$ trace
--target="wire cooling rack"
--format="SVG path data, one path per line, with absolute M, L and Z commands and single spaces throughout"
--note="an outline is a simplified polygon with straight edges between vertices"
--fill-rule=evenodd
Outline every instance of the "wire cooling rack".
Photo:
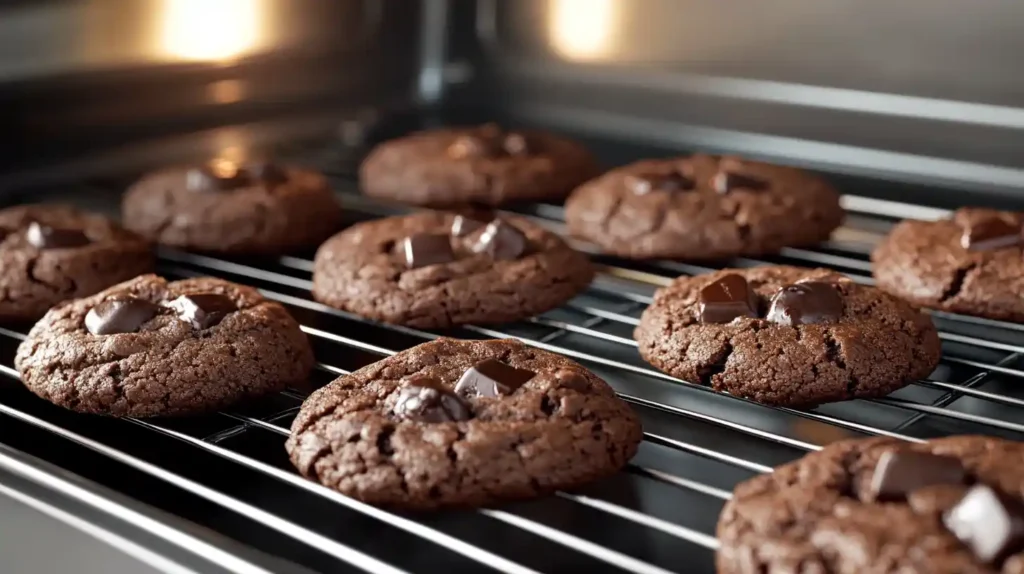
M 717 268 L 674 262 L 632 263 L 600 256 L 588 244 L 573 244 L 593 256 L 600 272 L 588 290 L 559 309 L 519 322 L 498 327 L 466 326 L 442 333 L 379 324 L 319 304 L 310 298 L 312 262 L 310 253 L 270 258 L 227 258 L 165 249 L 159 252 L 159 272 L 169 278 L 211 275 L 257 287 L 266 296 L 287 306 L 312 341 L 318 360 L 313 387 L 440 334 L 469 338 L 520 338 L 525 344 L 574 358 L 607 380 L 642 417 L 646 436 L 639 453 L 621 474 L 573 492 L 561 492 L 545 499 L 471 511 L 410 515 L 371 507 L 301 478 L 288 463 L 282 446 L 292 420 L 309 389 L 293 389 L 254 404 L 204 417 L 169 420 L 111 419 L 74 415 L 40 401 L 18 386 L 12 356 L 25 331 L 0 329 L 0 373 L 12 381 L 0 386 L 0 440 L 110 488 L 282 558 L 318 571 L 360 570 L 375 572 L 492 571 L 518 573 L 576 570 L 641 572 L 713 572 L 716 518 L 736 483 L 839 439 L 883 435 L 913 442 L 956 433 L 980 433 L 1019 439 L 1022 433 L 1024 326 L 934 311 L 943 343 L 944 359 L 932 375 L 885 398 L 836 403 L 806 410 L 763 406 L 660 373 L 640 360 L 631 333 L 655 289 L 678 275 L 702 273 Z M 871 283 L 868 252 L 894 220 L 905 217 L 936 218 L 945 214 L 940 210 L 849 195 L 842 198 L 850 216 L 831 241 L 813 249 L 786 249 L 774 257 L 734 259 L 722 265 L 741 267 L 778 263 L 835 268 L 862 283 Z M 335 183 L 353 221 L 406 212 L 403 208 L 357 196 L 350 170 L 334 170 Z M 516 210 L 550 229 L 564 233 L 560 206 L 532 205 Z M 315 154 L 302 159 L 330 172 L 334 164 Z M 95 195 L 115 197 L 118 189 L 91 190 Z M 252 571 L 242 562 L 234 571 Z

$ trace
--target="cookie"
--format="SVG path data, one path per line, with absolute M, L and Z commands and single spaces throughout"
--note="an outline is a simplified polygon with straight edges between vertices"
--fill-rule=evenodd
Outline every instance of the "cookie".
M 489 221 L 438 212 L 426 212 L 360 223 L 332 237 L 321 246 L 315 257 L 312 292 L 316 301 L 375 320 L 423 328 L 439 328 L 468 323 L 500 323 L 521 319 L 555 308 L 586 288 L 595 273 L 587 257 L 571 249 L 560 237 L 524 219 L 512 216 Z
M 496 206 L 518 201 L 561 201 L 577 185 L 598 174 L 597 164 L 587 150 L 578 143 L 546 132 L 534 131 L 505 131 L 492 123 L 483 126 L 427 131 L 379 144 L 366 158 L 360 168 L 360 180 L 363 193 L 372 197 L 415 205 L 439 207 L 469 204 Z
M 223 160 L 215 160 L 203 165 L 169 168 L 146 175 L 128 190 L 122 201 L 122 217 L 127 227 L 163 245 L 206 252 L 237 254 L 278 254 L 305 248 L 313 248 L 337 230 L 341 224 L 341 210 L 326 180 L 321 174 L 294 167 L 282 166 L 269 162 L 238 164 Z
M 107 287 L 152 270 L 154 261 L 148 242 L 134 233 L 128 232 L 106 217 L 86 213 L 64 205 L 27 205 L 0 210 L 0 322 L 20 322 L 37 320 L 52 306 L 64 300 L 92 295 Z
M 312 394 L 302 405 L 285 448 L 301 474 L 347 495 L 372 504 L 409 509 L 487 505 L 501 500 L 533 498 L 560 489 L 568 489 L 616 472 L 633 457 L 643 436 L 638 418 L 604 381 L 567 358 L 528 347 L 516 340 L 467 341 L 443 338 L 414 347 L 342 377 Z
M 264 299 L 255 289 L 212 278 L 199 278 L 170 282 L 154 275 L 144 275 L 87 298 L 67 302 L 50 310 L 33 328 L 18 349 L 15 364 L 26 386 L 40 397 L 65 408 L 84 413 L 139 417 L 180 415 L 208 411 L 304 382 L 314 363 L 312 351 L 298 324 L 280 304 Z
M 694 277 L 682 277 L 655 293 L 653 303 L 645 310 L 634 335 L 643 359 L 672 376 L 766 404 L 798 407 L 857 398 L 883 396 L 931 373 L 940 359 L 940 342 L 932 320 L 898 299 L 869 286 L 859 285 L 831 270 L 770 266 L 745 269 L 729 269 Z
M 888 438 L 842 441 L 739 485 L 720 516 L 717 532 L 721 545 L 717 555 L 718 574 L 755 574 L 767 572 L 920 573 L 1024 573 L 1024 444 L 980 436 L 958 436 L 915 445 Z
M 953 312 L 1024 323 L 1024 248 L 1021 230 L 1024 214 L 979 208 L 961 208 L 948 219 L 936 221 L 904 221 L 896 225 L 891 232 L 872 253 L 873 271 L 878 287 L 916 305 Z
M 661 258 L 695 260 L 712 260 L 740 256 L 755 256 L 774 253 L 787 246 L 807 246 L 826 240 L 843 219 L 838 193 L 826 182 L 804 171 L 731 157 L 695 155 L 678 158 L 640 161 L 611 171 L 577 188 L 566 202 L 565 219 L 571 234 L 596 244 L 607 254 L 634 259 Z

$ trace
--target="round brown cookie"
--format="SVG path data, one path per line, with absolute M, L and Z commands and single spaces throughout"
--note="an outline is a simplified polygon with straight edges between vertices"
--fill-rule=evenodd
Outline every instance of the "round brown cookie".
M 745 255 L 751 256 L 775 253 L 783 247 L 812 245 L 827 239 L 843 218 L 838 193 L 826 182 L 804 171 L 731 157 L 695 155 L 681 158 L 642 161 L 613 170 L 575 190 L 566 203 L 565 217 L 571 234 L 597 244 L 607 254 L 636 259 L 660 258 L 710 260 Z
M 719 574 L 758 574 L 768 572 L 897 574 L 915 572 L 939 574 L 1024 573 L 1024 542 L 1020 529 L 1024 522 L 1024 444 L 981 436 L 960 436 L 914 444 L 883 438 L 839 442 L 739 485 L 720 516 L 717 532 L 721 545 L 716 559 Z M 1008 539 L 1000 534 L 1003 518 L 1010 518 L 1016 529 Z
M 311 395 L 303 404 L 286 445 L 292 461 L 302 474 L 349 496 L 374 504 L 413 509 L 486 505 L 500 500 L 530 498 L 561 489 L 567 489 L 616 472 L 633 457 L 643 436 L 639 419 L 603 380 L 566 358 L 528 347 L 516 340 L 466 341 L 443 338 L 412 348 L 340 378 Z
M 667 374 L 770 405 L 810 406 L 826 402 L 885 395 L 931 373 L 940 357 L 940 341 L 931 320 L 907 304 L 872 287 L 857 284 L 828 269 L 804 269 L 779 265 L 743 269 L 729 269 L 694 277 L 682 277 L 656 292 L 653 303 L 646 309 L 634 334 L 644 359 Z
M 423 328 L 440 328 L 467 323 L 499 323 L 521 319 L 555 308 L 586 288 L 594 273 L 588 258 L 570 248 L 560 237 L 524 219 L 512 216 L 489 223 L 438 212 L 424 212 L 411 215 L 377 220 L 355 225 L 326 241 L 316 253 L 313 280 L 313 295 L 318 301 L 371 319 Z
M 597 164 L 587 150 L 578 143 L 549 133 L 536 131 L 504 131 L 493 123 L 481 126 L 427 131 L 379 144 L 367 157 L 359 170 L 363 193 L 369 196 L 423 206 L 447 206 L 470 204 L 496 206 L 515 201 L 561 201 L 576 185 L 598 174 Z
M 1021 228 L 1024 214 L 977 208 L 961 208 L 948 219 L 936 221 L 905 221 L 898 223 L 872 254 L 873 270 L 878 287 L 917 305 L 953 312 L 1024 323 L 1024 254 Z
M 0 210 L 0 322 L 34 321 L 43 315 L 49 308 L 63 300 L 91 295 L 107 287 L 151 270 L 154 262 L 148 242 L 134 233 L 128 232 L 106 217 L 86 213 L 64 205 L 27 205 Z
M 146 175 L 128 190 L 122 201 L 122 218 L 128 228 L 167 246 L 210 252 L 245 254 L 273 254 L 314 247 L 337 230 L 341 223 L 341 210 L 326 180 L 321 174 L 293 167 L 282 167 L 265 161 L 240 165 L 230 162 L 216 160 L 200 166 L 168 168 Z
M 265 300 L 255 289 L 208 277 L 169 282 L 154 275 L 144 275 L 84 299 L 66 302 L 50 310 L 33 328 L 19 348 L 14 362 L 26 386 L 42 398 L 68 409 L 88 413 L 137 417 L 179 415 L 212 410 L 304 382 L 314 362 L 311 347 L 295 321 L 280 304 Z

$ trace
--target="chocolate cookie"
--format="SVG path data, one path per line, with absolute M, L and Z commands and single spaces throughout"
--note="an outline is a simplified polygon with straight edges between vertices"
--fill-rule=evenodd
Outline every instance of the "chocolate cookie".
M 745 255 L 752 256 L 774 253 L 783 247 L 812 245 L 827 239 L 843 218 L 838 193 L 826 182 L 804 171 L 735 158 L 696 155 L 671 159 L 646 160 L 613 170 L 575 190 L 566 203 L 565 217 L 571 234 L 596 244 L 607 254 L 634 259 L 662 258 L 696 260 L 711 260 Z
M 468 323 L 501 323 L 520 319 L 555 308 L 586 288 L 594 274 L 588 258 L 570 248 L 560 237 L 524 219 L 513 217 L 489 221 L 436 212 L 424 212 L 413 215 L 383 219 L 358 224 L 332 237 L 320 247 L 315 258 L 313 294 L 318 301 L 371 319 L 423 328 L 439 328 Z
M 198 166 L 169 168 L 145 176 L 128 190 L 122 201 L 122 217 L 129 228 L 164 245 L 209 252 L 248 254 L 276 254 L 298 249 L 315 247 L 340 227 L 341 211 L 325 178 L 317 173 L 293 167 L 284 167 L 268 162 L 241 164 L 220 160 Z
M 213 410 L 246 398 L 254 397 L 304 382 L 314 362 L 308 341 L 295 321 L 280 304 L 265 300 L 255 289 L 208 277 L 170 282 L 153 275 L 144 275 L 87 298 L 67 302 L 52 309 L 34 326 L 18 350 L 15 363 L 25 385 L 37 395 L 62 407 L 85 413 L 139 417 L 177 415 Z
M 105 288 L 140 274 L 151 271 L 154 263 L 149 244 L 141 237 L 125 230 L 105 217 L 80 211 L 69 206 L 57 205 L 27 205 L 0 210 L 0 322 L 34 321 L 43 315 L 49 308 L 63 300 L 91 295 Z
M 301 407 L 286 445 L 292 461 L 303 475 L 358 499 L 375 504 L 412 509 L 428 509 L 446 506 L 481 506 L 505 499 L 533 498 L 558 489 L 568 489 L 615 472 L 633 457 L 643 436 L 638 418 L 604 381 L 577 364 L 561 356 L 531 348 L 515 340 L 467 341 L 443 338 L 417 346 L 342 377 L 311 395 Z
M 839 442 L 739 485 L 720 516 L 717 535 L 721 543 L 717 558 L 718 574 L 758 574 L 768 572 L 833 573 L 1024 573 L 1024 444 L 980 436 L 960 436 L 913 444 L 882 438 Z
M 679 378 L 770 405 L 810 406 L 826 402 L 885 395 L 931 373 L 940 358 L 940 340 L 930 319 L 901 301 L 874 288 L 857 284 L 831 270 L 771 266 L 746 269 L 728 269 L 700 276 L 679 278 L 656 293 L 653 302 L 644 312 L 635 333 L 641 356 L 652 365 Z
M 872 254 L 873 269 L 878 287 L 917 305 L 953 312 L 1017 322 L 1024 322 L 1024 244 L 1022 229 L 1024 214 L 977 208 L 963 208 L 956 211 L 950 219 L 935 221 L 905 221 L 898 224 Z
M 560 201 L 578 184 L 596 175 L 598 168 L 592 156 L 580 144 L 546 132 L 530 131 L 504 131 L 493 123 L 484 126 L 429 131 L 386 142 L 373 149 L 361 166 L 360 176 L 363 193 L 373 197 L 424 206 L 448 206 L 470 204 L 496 206 L 515 201 Z

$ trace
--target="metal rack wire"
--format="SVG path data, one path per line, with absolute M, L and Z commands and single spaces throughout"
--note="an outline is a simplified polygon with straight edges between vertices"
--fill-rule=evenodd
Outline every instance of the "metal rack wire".
M 644 419 L 645 441 L 638 456 L 620 476 L 575 492 L 562 492 L 546 500 L 466 512 L 412 516 L 371 507 L 299 477 L 284 460 L 282 442 L 307 390 L 289 390 L 258 406 L 245 406 L 197 420 L 109 420 L 74 416 L 44 404 L 13 385 L 0 387 L 0 429 L 25 430 L 83 451 L 81 469 L 100 462 L 129 470 L 144 485 L 159 484 L 208 511 L 186 516 L 249 543 L 248 528 L 267 528 L 272 553 L 319 570 L 343 568 L 376 572 L 432 571 L 443 563 L 448 570 L 526 573 L 571 568 L 649 573 L 713 571 L 715 518 L 735 483 L 841 438 L 880 435 L 914 442 L 945 434 L 978 432 L 1019 438 L 1024 426 L 1018 422 L 1024 402 L 1018 380 L 1024 378 L 1024 328 L 1018 325 L 935 312 L 945 350 L 942 364 L 933 375 L 885 398 L 838 403 L 809 410 L 765 407 L 660 373 L 639 360 L 631 332 L 656 286 L 677 275 L 709 271 L 709 267 L 672 262 L 634 264 L 594 255 L 601 272 L 588 291 L 561 308 L 523 322 L 497 327 L 466 326 L 444 334 L 465 337 L 517 337 L 529 345 L 577 359 L 606 379 Z M 252 285 L 290 309 L 314 344 L 318 360 L 315 385 L 440 334 L 379 324 L 321 305 L 310 298 L 312 262 L 308 256 L 286 256 L 268 260 L 234 259 L 163 249 L 158 271 L 171 278 L 212 275 Z M 731 260 L 734 267 L 777 263 L 834 267 L 860 281 L 870 282 L 867 254 L 880 229 L 895 216 L 940 216 L 935 210 L 846 196 L 851 221 L 832 241 L 816 249 L 787 249 L 774 258 Z M 338 179 L 350 215 L 358 219 L 401 212 L 403 208 L 372 202 L 352 193 L 352 180 Z M 10 358 L 23 332 L 0 329 L 0 375 L 17 380 Z M 557 231 L 562 231 L 560 207 L 541 205 L 524 208 L 524 214 Z M 59 464 L 67 460 L 66 453 L 44 448 L 37 449 Z M 203 463 L 184 464 L 172 451 Z M 233 514 L 231 525 L 210 515 Z

